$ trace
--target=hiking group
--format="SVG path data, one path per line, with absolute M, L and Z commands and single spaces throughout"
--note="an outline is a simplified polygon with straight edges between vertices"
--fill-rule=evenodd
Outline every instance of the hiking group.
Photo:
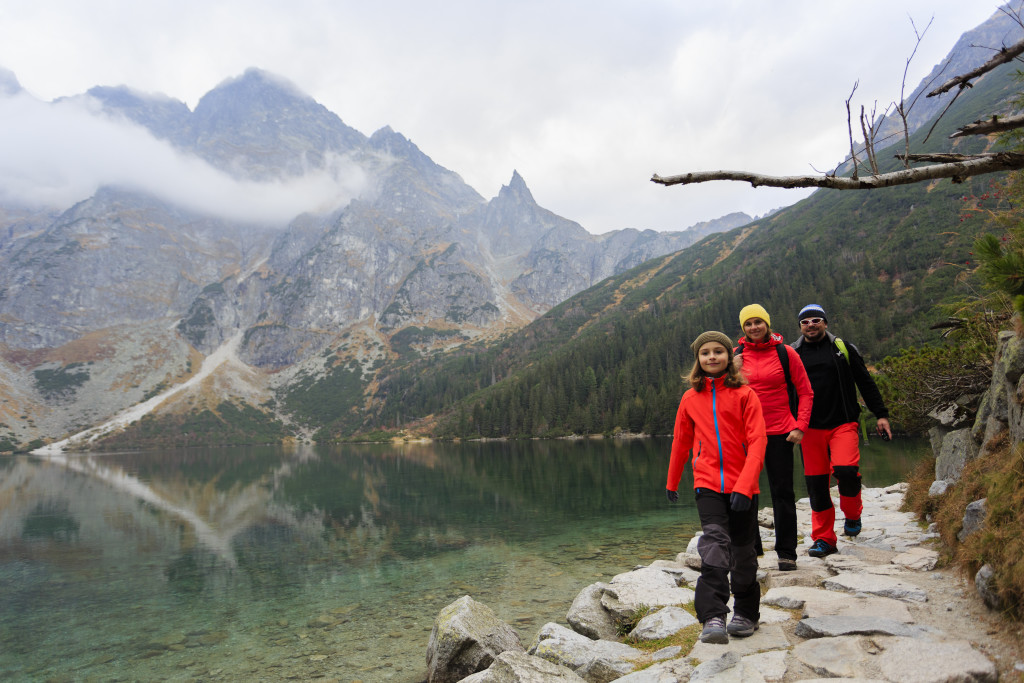
M 696 545 L 703 565 L 696 586 L 694 603 L 697 619 L 702 623 L 701 642 L 727 644 L 729 636 L 746 637 L 758 629 L 760 590 L 756 578 L 760 539 L 757 520 L 760 471 L 765 469 L 771 494 L 779 571 L 797 569 L 797 520 L 793 479 L 793 446 L 800 444 L 805 479 L 812 512 L 812 544 L 806 554 L 819 558 L 838 552 L 835 507 L 829 490 L 832 476 L 837 480 L 845 534 L 852 537 L 860 534 L 862 505 L 859 466 L 859 392 L 877 420 L 876 431 L 887 441 L 892 435 L 883 399 L 856 346 L 830 333 L 824 308 L 816 304 L 806 305 L 798 314 L 801 337 L 790 346 L 772 329 L 769 313 L 758 303 L 741 309 L 739 319 L 743 334 L 735 348 L 730 337 L 719 331 L 704 331 L 691 344 L 695 361 L 676 415 L 666 490 L 668 501 L 676 502 L 683 469 L 691 454 L 696 504 L 703 532 Z M 726 624 L 730 591 L 735 599 L 732 619 Z

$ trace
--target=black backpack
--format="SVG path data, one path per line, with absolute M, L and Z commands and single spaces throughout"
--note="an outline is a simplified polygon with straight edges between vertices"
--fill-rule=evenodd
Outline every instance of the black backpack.
M 786 344 L 776 344 L 776 348 L 781 366 L 784 372 L 789 400 L 790 410 L 791 414 L 796 417 L 798 412 L 799 398 L 794 384 L 791 378 L 788 353 L 786 349 Z M 743 345 L 739 345 L 734 352 L 734 355 L 742 355 L 744 347 Z

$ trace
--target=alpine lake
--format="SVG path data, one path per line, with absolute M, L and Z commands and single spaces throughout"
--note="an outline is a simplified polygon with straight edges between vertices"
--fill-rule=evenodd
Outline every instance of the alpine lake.
M 573 599 L 585 587 L 654 560 L 675 558 L 699 528 L 688 466 L 677 505 L 668 504 L 664 494 L 670 438 L 228 448 L 0 458 L 0 679 L 11 681 L 110 681 L 311 680 L 420 682 L 425 678 L 426 649 L 435 616 L 447 605 L 467 593 L 514 627 L 527 647 L 545 622 L 563 623 Z M 926 440 L 871 440 L 861 448 L 864 486 L 878 487 L 904 480 L 929 449 Z M 797 498 L 806 496 L 797 455 Z M 764 474 L 760 505 L 771 505 Z

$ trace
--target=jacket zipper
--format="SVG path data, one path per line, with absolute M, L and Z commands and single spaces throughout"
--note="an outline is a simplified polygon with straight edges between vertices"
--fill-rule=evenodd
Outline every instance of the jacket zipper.
M 714 380 L 711 380 L 712 396 L 712 410 L 714 421 L 719 458 L 720 484 L 720 492 L 725 493 L 724 462 L 724 458 L 718 422 L 717 405 L 717 395 Z

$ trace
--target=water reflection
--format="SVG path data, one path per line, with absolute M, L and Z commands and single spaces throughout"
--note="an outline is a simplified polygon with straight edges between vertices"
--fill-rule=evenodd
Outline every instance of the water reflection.
M 698 525 L 690 496 L 670 508 L 662 495 L 669 443 L 665 439 L 624 442 L 602 441 L 219 449 L 0 459 L 0 588 L 6 601 L 0 616 L 0 673 L 6 679 L 36 680 L 53 676 L 159 679 L 215 676 L 218 668 L 230 678 L 338 677 L 365 680 L 420 681 L 432 617 L 453 599 L 468 592 L 493 608 L 528 640 L 547 621 L 564 622 L 565 611 L 581 587 L 655 558 L 675 556 Z M 918 455 L 911 449 L 904 455 L 865 456 L 865 482 L 872 486 L 899 480 Z

